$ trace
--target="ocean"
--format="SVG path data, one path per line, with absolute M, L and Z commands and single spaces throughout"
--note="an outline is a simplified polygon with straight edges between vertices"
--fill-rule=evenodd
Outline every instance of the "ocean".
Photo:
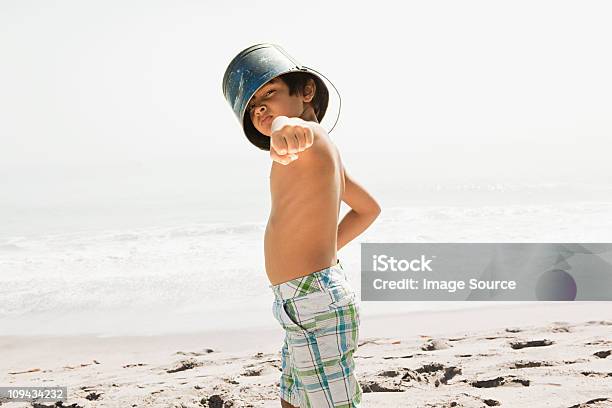
M 277 325 L 271 311 L 273 298 L 264 269 L 263 238 L 268 212 L 266 184 L 251 189 L 203 190 L 192 196 L 185 192 L 160 195 L 108 196 L 113 186 L 89 200 L 69 199 L 29 200 L 27 204 L 4 200 L 1 209 L 3 229 L 0 233 L 0 335 L 63 334 L 132 335 L 197 332 L 240 327 L 271 327 Z M 439 185 L 413 186 L 377 193 L 383 210 L 376 222 L 363 234 L 340 251 L 339 256 L 358 294 L 360 290 L 360 242 L 610 242 L 612 237 L 612 190 L 606 185 L 565 184 L 561 183 L 531 184 L 468 183 L 449 186 Z M 413 311 L 486 306 L 486 302 L 362 302 L 362 316 Z M 341 215 L 349 209 L 343 205 Z

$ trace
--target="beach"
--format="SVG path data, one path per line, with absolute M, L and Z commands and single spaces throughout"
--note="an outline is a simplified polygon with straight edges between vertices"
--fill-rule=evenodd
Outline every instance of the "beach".
M 0 309 L 0 386 L 66 386 L 69 397 L 59 407 L 279 407 L 280 351 L 284 335 L 271 310 L 273 296 L 265 276 L 260 240 L 266 223 L 260 220 L 213 221 L 175 203 L 173 213 L 180 209 L 183 217 L 144 221 L 139 226 L 128 212 L 113 225 L 107 224 L 85 228 L 66 217 L 66 224 L 32 233 L 6 230 L 0 242 L 0 264 L 3 274 Z M 363 407 L 603 407 L 612 405 L 612 302 L 597 302 L 362 301 L 359 347 L 355 355 L 356 373 L 363 390 Z M 531 190 L 519 191 L 527 203 L 508 201 L 505 192 L 487 191 L 478 196 L 456 192 L 468 202 L 454 201 L 442 207 L 425 203 L 407 207 L 390 199 L 376 224 L 338 254 L 359 299 L 361 295 L 360 242 L 608 242 L 612 209 L 608 195 L 597 201 L 577 201 L 571 195 L 555 202 L 547 198 L 562 187 L 551 190 L 535 187 L 543 201 L 529 199 Z M 3 401 L 2 407 L 32 407 L 32 403 Z M 442 202 L 444 197 L 429 198 L 427 202 Z M 49 401 L 36 407 L 54 406 Z M 52 219 L 41 213 L 41 220 Z
M 68 396 L 63 407 L 278 407 L 282 329 L 272 316 L 273 296 L 265 276 L 261 239 L 266 222 L 255 216 L 228 222 L 174 203 L 164 219 L 138 221 L 128 212 L 89 229 L 69 217 L 53 220 L 55 226 L 28 233 L 22 229 L 4 232 L 0 247 L 3 284 L 0 290 L 0 382 L 2 386 L 67 386 Z M 612 407 L 612 302 L 362 301 L 359 347 L 355 355 L 357 375 L 363 390 L 363 407 Z M 458 186 L 456 191 L 416 195 L 424 201 L 403 206 L 406 199 L 385 200 L 385 210 L 376 224 L 338 254 L 358 297 L 362 299 L 360 242 L 608 242 L 612 209 L 607 188 L 597 201 L 581 201 L 564 186 L 496 189 Z M 2 407 L 32 407 L 28 402 L 4 402 Z M 52 220 L 48 214 L 41 212 L 40 222 Z
M 521 305 L 495 305 L 474 309 L 423 311 L 382 316 L 364 317 L 361 322 L 359 347 L 355 355 L 357 375 L 363 390 L 362 407 L 604 407 L 612 406 L 612 302 L 535 302 Z M 3 354 L 0 382 L 3 386 L 67 386 L 68 397 L 61 406 L 84 407 L 279 407 L 278 386 L 283 330 L 278 327 L 154 336 L 1 336 L 0 345 Z M 4 402 L 3 407 L 32 407 L 29 402 Z M 48 402 L 37 407 L 54 406 Z
M 363 391 L 362 408 L 450 408 L 457 407 L 612 408 L 612 162 L 609 157 L 612 146 L 612 56 L 605 52 L 612 34 L 610 2 L 409 2 L 339 3 L 150 1 L 92 2 L 65 0 L 54 2 L 7 0 L 0 2 L 0 136 L 0 408 L 115 407 L 208 408 L 279 407 L 280 356 L 285 334 L 274 314 L 274 294 L 264 237 L 273 212 L 287 204 L 309 205 L 304 199 L 277 199 L 267 143 L 254 147 L 247 107 L 257 101 L 266 114 L 316 120 L 334 144 L 333 174 L 344 176 L 341 198 L 338 181 L 313 191 L 312 210 L 321 209 L 318 199 L 337 197 L 340 230 L 359 232 L 327 259 L 338 259 L 359 303 L 360 328 L 355 371 Z M 435 256 L 432 271 L 373 271 L 371 247 L 418 248 L 422 265 Z M 66 387 L 66 400 L 29 402 L 4 399 L 6 387 Z M 265 83 L 291 71 L 321 75 L 313 90 L 291 80 L 259 98 Z M 286 280 L 298 275 L 295 265 L 323 256 L 304 250 L 281 258 Z M 307 219 L 281 245 L 298 249 L 314 225 Z M 373 197 L 382 211 L 372 224 L 350 223 L 368 212 Z M 305 174 L 292 173 L 292 188 L 301 189 Z M 283 53 L 263 55 L 267 43 L 278 45 Z M 490 245 L 515 245 L 514 251 L 490 250 Z M 333 166 L 308 168 L 309 178 Z M 441 248 L 459 248 L 448 258 Z M 235 59 L 247 46 L 254 53 Z M 387 286 L 383 293 L 370 277 Z M 462 244 L 485 249 L 477 253 Z

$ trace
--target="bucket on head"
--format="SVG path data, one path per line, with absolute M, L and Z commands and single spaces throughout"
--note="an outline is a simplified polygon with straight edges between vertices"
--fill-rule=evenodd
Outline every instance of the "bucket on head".
M 253 95 L 264 85 L 271 80 L 285 73 L 299 71 L 306 72 L 312 75 L 318 92 L 316 97 L 320 97 L 319 108 L 317 115 L 318 122 L 330 133 L 337 122 L 340 112 L 340 96 L 334 85 L 323 75 L 311 68 L 302 65 L 293 58 L 281 47 L 275 44 L 267 43 L 261 43 L 249 47 L 245 49 L 232 59 L 225 72 L 222 85 L 225 98 L 230 105 L 240 123 L 247 138 L 252 144 L 261 149 L 269 151 L 270 147 L 270 137 L 264 135 L 255 128 L 246 109 Z M 326 114 L 330 99 L 328 83 L 333 87 L 338 95 L 338 105 L 334 125 L 329 129 L 322 121 Z

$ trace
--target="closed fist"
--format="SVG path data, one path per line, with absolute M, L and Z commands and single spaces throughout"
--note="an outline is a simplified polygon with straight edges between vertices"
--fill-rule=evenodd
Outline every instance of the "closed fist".
M 297 154 L 312 146 L 314 139 L 314 130 L 310 123 L 299 118 L 295 117 L 291 118 L 284 116 L 277 116 L 271 124 L 271 130 L 270 155 L 273 160 L 282 164 L 286 165 L 299 158 Z

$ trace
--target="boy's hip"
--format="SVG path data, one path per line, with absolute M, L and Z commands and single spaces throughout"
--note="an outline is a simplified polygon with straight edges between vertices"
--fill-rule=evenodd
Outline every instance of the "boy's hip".
M 355 292 L 348 281 L 346 273 L 339 262 L 337 264 L 311 274 L 276 285 L 270 285 L 275 295 L 273 307 L 274 315 L 281 325 L 287 332 L 301 335 L 308 334 L 315 334 L 328 331 L 326 327 L 342 324 L 348 319 L 355 325 L 359 325 L 358 306 Z
M 336 264 L 304 276 L 299 277 L 276 285 L 268 285 L 273 292 L 277 301 L 286 301 L 290 299 L 299 298 L 310 295 L 313 296 L 328 292 L 333 296 L 335 291 L 348 283 L 347 275 L 339 259 Z

